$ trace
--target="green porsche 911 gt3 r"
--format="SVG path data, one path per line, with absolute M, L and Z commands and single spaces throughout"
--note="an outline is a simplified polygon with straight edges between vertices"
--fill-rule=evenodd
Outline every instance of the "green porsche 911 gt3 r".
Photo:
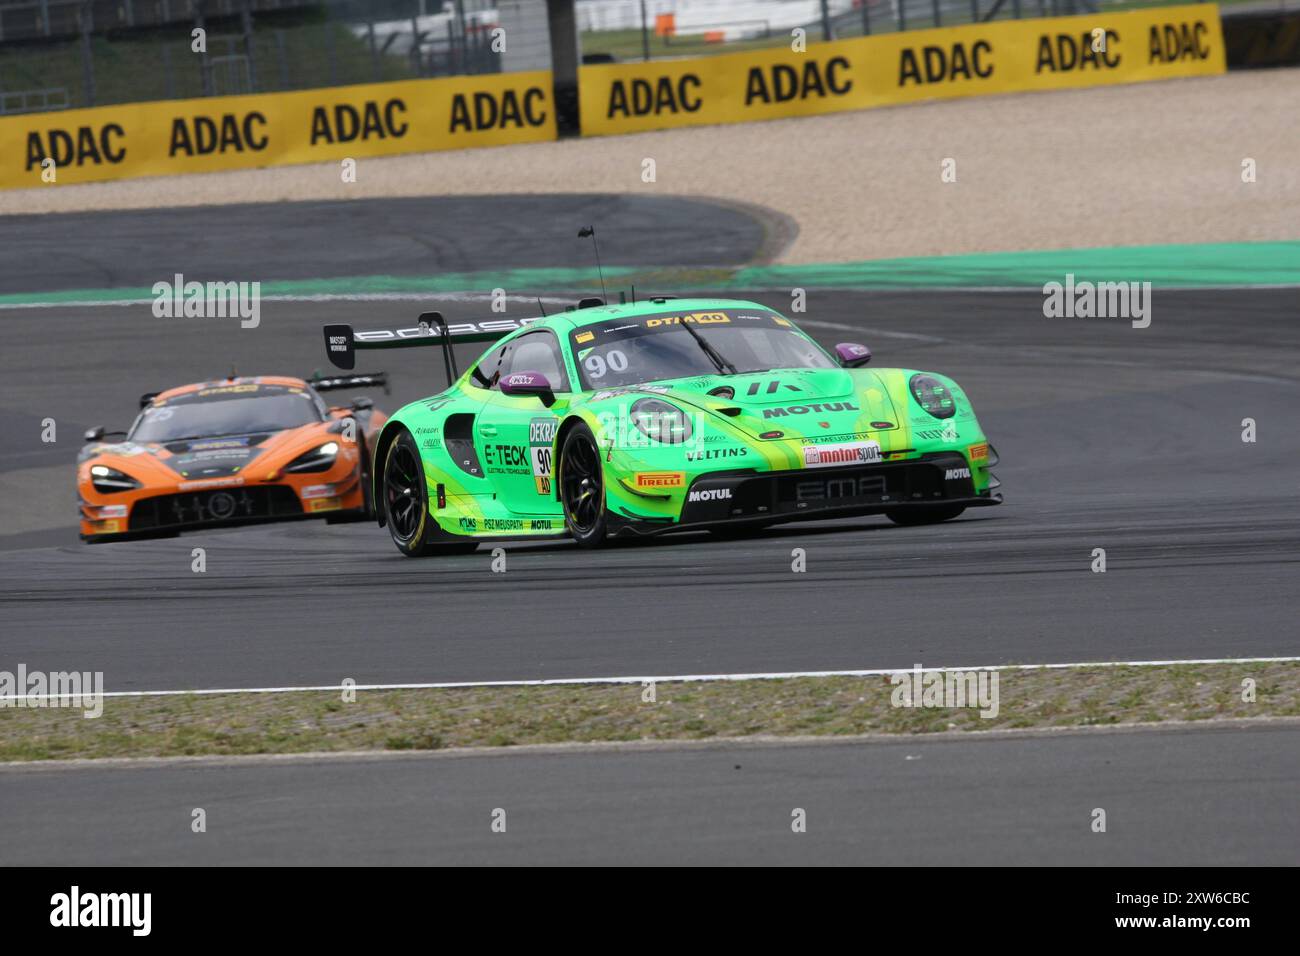
M 747 300 L 655 298 L 634 304 L 605 305 L 593 299 L 560 314 L 528 320 L 503 319 L 448 325 L 438 312 L 425 313 L 415 328 L 362 332 L 342 324 L 325 327 L 327 354 L 338 367 L 353 369 L 356 350 L 441 345 L 450 388 L 402 408 L 391 416 L 373 445 L 374 511 L 404 555 L 417 556 L 472 548 L 484 538 L 566 535 L 591 548 L 613 535 L 648 535 L 687 529 L 740 533 L 787 521 L 882 513 L 900 525 L 922 524 L 952 519 L 968 507 L 1000 504 L 995 456 L 961 387 L 941 374 L 903 369 L 867 369 L 872 354 L 864 345 L 839 344 L 831 356 L 787 317 Z M 468 372 L 458 372 L 452 343 L 494 342 Z

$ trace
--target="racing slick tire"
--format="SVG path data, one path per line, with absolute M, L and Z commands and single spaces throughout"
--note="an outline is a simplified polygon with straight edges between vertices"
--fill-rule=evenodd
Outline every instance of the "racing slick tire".
M 579 423 L 568 432 L 560 452 L 557 470 L 557 478 L 566 526 L 573 539 L 582 547 L 593 548 L 603 546 L 608 531 L 604 484 L 603 467 L 598 446 L 591 430 L 585 423 Z
M 351 523 L 374 520 L 372 478 L 369 451 L 364 441 L 359 441 L 359 450 L 361 458 L 360 475 L 360 482 L 363 504 L 361 508 L 332 515 L 326 516 L 326 524 L 334 524 Z
M 904 508 L 885 511 L 886 517 L 894 523 L 901 526 L 916 526 L 937 523 L 953 519 L 964 512 L 965 507 L 960 505 L 941 506 L 937 506 Z
M 363 506 L 359 513 L 367 520 L 372 522 L 375 518 L 373 486 L 373 469 L 370 452 L 366 444 L 363 440 L 360 444 L 360 451 L 362 460 L 361 473 L 361 482 L 363 498 Z
M 477 548 L 477 542 L 448 541 L 429 513 L 428 491 L 417 445 L 409 431 L 403 428 L 389 447 L 385 456 L 382 492 L 386 523 L 394 543 L 403 554 L 409 557 L 421 557 L 469 553 Z

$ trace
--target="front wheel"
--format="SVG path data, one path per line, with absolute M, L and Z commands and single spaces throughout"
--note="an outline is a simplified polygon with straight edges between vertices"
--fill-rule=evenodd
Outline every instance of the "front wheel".
M 964 512 L 965 507 L 957 504 L 947 506 L 920 506 L 891 510 L 886 512 L 886 516 L 893 522 L 901 526 L 917 526 L 942 522 L 955 518 Z
M 558 478 L 560 494 L 567 529 L 576 542 L 583 547 L 593 548 L 601 546 L 605 541 L 607 530 L 605 497 L 603 486 L 603 472 L 599 449 L 593 434 L 587 425 L 580 423 L 568 433 L 561 449 L 558 465 Z
M 429 513 L 427 487 L 422 464 L 415 441 L 408 431 L 403 430 L 388 448 L 383 470 L 383 503 L 387 527 L 396 547 L 407 557 L 423 557 L 442 554 L 468 553 L 478 547 L 476 542 L 448 542 L 440 537 L 441 531 Z
M 358 446 L 361 459 L 359 470 L 359 479 L 362 502 L 361 508 L 326 516 L 326 524 L 340 524 L 375 520 L 371 469 L 368 451 L 364 441 L 359 441 Z

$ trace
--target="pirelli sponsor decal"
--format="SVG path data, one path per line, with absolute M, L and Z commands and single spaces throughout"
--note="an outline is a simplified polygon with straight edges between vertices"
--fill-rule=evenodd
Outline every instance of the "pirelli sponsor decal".
M 131 177 L 214 171 L 556 139 L 552 76 L 548 71 L 404 81 L 289 92 L 144 103 L 0 117 L 0 188 L 36 187 Z
M 584 136 L 828 113 L 928 99 L 1124 83 L 1222 73 L 1226 69 L 1221 25 L 1216 4 L 1201 4 L 1069 17 L 1000 21 L 959 27 L 886 34 L 811 45 L 801 54 L 784 47 L 701 58 L 584 66 L 580 71 L 580 98 Z
M 641 472 L 635 474 L 634 484 L 639 489 L 649 489 L 682 488 L 685 483 L 685 473 L 680 471 L 659 471 L 655 472 Z

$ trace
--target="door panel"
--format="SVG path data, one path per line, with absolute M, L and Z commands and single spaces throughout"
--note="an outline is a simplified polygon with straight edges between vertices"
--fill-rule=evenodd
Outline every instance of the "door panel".
M 484 380 L 491 383 L 477 418 L 474 438 L 485 473 L 497 490 L 498 497 L 514 514 L 558 516 L 563 513 L 552 486 L 552 444 L 559 420 L 567 406 L 567 377 L 559 360 L 558 342 L 552 332 L 540 330 L 516 337 L 488 355 L 479 366 Z M 537 397 L 513 397 L 502 394 L 497 384 L 503 376 L 523 371 L 539 372 L 547 376 L 560 397 L 549 410 Z

